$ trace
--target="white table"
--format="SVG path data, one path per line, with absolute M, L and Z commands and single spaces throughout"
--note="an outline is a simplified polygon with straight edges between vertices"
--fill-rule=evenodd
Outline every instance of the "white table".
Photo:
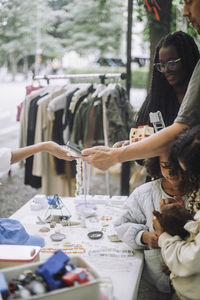
M 61 224 L 57 224 L 55 228 L 51 228 L 49 232 L 45 233 L 39 232 L 40 228 L 45 226 L 50 227 L 49 224 L 41 225 L 35 223 L 38 221 L 37 216 L 44 218 L 48 208 L 34 212 L 30 207 L 31 199 L 11 216 L 11 218 L 19 220 L 24 226 L 29 234 L 43 237 L 45 240 L 45 244 L 40 253 L 40 259 L 45 260 L 57 249 L 62 249 L 67 255 L 79 255 L 84 257 L 95 266 L 100 275 L 105 278 L 111 279 L 113 290 L 113 300 L 136 300 L 141 275 L 143 266 L 143 254 L 139 251 L 134 251 L 124 243 L 120 242 L 111 242 L 107 236 L 115 233 L 113 225 L 113 221 L 121 214 L 122 210 L 121 206 L 98 204 L 96 210 L 97 216 L 92 218 L 87 218 L 85 223 L 86 227 L 80 225 L 63 227 Z M 80 221 L 75 208 L 75 198 L 71 198 L 62 198 L 64 206 L 68 208 L 72 215 L 70 220 L 75 221 Z M 105 230 L 102 238 L 97 240 L 92 240 L 87 236 L 88 232 L 96 230 L 102 230 L 102 228 Z M 60 242 L 55 242 L 51 240 L 50 235 L 58 230 L 66 235 L 66 238 Z M 55 209 L 52 214 L 56 213 Z

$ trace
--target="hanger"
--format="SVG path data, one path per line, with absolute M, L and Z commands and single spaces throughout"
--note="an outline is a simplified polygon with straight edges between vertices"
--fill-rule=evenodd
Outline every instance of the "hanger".
M 99 93 L 105 89 L 107 87 L 103 84 L 101 83 L 97 85 L 96 89 L 92 95 L 92 99 L 93 98 L 97 97 Z
M 98 94 L 98 98 L 99 96 L 100 98 L 106 96 L 110 94 L 112 90 L 114 90 L 116 86 L 116 83 L 109 83 L 107 87 Z

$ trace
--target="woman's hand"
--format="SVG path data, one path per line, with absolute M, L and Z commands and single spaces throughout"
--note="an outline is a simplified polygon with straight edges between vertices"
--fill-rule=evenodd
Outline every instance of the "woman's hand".
M 151 246 L 149 247 L 154 249 L 159 248 L 158 243 L 158 237 L 155 232 L 144 232 L 142 235 L 141 240 L 142 238 L 142 242 L 145 244 L 149 244 L 147 245 Z
M 37 153 L 42 152 L 47 152 L 57 157 L 57 158 L 69 161 L 71 161 L 75 159 L 75 157 L 72 157 L 65 148 L 66 147 L 61 146 L 58 144 L 54 142 L 50 141 L 46 141 L 46 142 L 37 143 L 32 145 L 17 149 L 12 151 L 11 160 L 11 164 L 12 164 L 31 156 Z
M 61 159 L 69 161 L 71 161 L 75 159 L 76 158 L 70 155 L 70 154 L 65 147 L 61 146 L 58 144 L 54 142 L 50 141 L 48 143 L 47 141 L 45 146 L 44 144 L 44 147 L 45 151 L 49 152 L 49 153 L 58 158 Z M 45 142 L 43 143 L 45 144 Z
M 89 148 L 82 150 L 82 157 L 83 161 L 85 161 L 89 163 L 95 167 L 103 171 L 107 170 L 109 168 L 115 164 L 119 162 L 118 159 L 118 153 L 120 150 L 120 148 L 111 148 L 104 146 L 94 146 L 96 147 Z

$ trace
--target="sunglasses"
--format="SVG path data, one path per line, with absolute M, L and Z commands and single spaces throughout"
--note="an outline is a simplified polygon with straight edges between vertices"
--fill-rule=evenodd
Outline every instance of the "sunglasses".
M 160 72 L 164 72 L 165 68 L 165 67 L 169 70 L 175 70 L 176 66 L 176 65 L 181 59 L 182 58 L 177 58 L 179 59 L 169 61 L 165 63 L 155 63 L 154 65 L 157 69 Z

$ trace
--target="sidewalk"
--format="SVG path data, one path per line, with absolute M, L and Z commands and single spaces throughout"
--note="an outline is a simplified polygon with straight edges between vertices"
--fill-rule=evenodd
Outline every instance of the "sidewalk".
M 0 217 L 6 218 L 10 216 L 12 214 L 19 208 L 34 196 L 35 194 L 40 193 L 40 190 L 33 189 L 32 187 L 25 185 L 24 184 L 24 170 L 23 168 L 19 168 L 18 165 L 13 165 L 12 167 L 10 176 L 4 175 L 1 179 L 2 186 L 0 188 Z

